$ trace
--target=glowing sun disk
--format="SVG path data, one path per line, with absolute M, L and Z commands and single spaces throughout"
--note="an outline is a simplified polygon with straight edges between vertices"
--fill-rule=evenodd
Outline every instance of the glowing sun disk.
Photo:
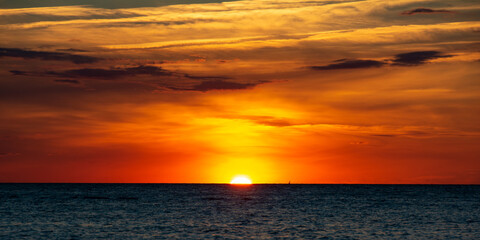
M 234 177 L 230 183 L 231 184 L 252 184 L 252 181 L 246 176 L 237 176 L 235 177 Z

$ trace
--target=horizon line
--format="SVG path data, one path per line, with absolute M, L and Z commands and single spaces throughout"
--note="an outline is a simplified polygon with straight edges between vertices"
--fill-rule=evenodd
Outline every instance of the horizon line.
M 480 183 L 254 183 L 250 184 L 245 184 L 246 186 L 251 185 L 480 185 Z M 196 185 L 235 185 L 237 184 L 225 183 L 190 183 L 186 182 L 182 183 L 181 182 L 177 183 L 159 182 L 0 182 L 0 184 L 153 184 L 174 184 L 179 185 L 183 184 Z

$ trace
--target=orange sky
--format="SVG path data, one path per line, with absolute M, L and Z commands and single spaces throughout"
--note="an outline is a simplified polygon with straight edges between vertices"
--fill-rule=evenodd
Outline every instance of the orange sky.
M 480 4 L 473 1 L 299 1 L 295 0 L 205 1 L 194 4 L 179 0 L 169 6 L 167 1 L 139 0 L 135 6 L 109 1 L 95 3 L 85 0 L 72 0 L 61 6 L 19 1 L 0 5 L 0 182 L 137 182 L 170 183 L 227 183 L 237 174 L 247 175 L 256 183 L 388 183 L 480 184 Z

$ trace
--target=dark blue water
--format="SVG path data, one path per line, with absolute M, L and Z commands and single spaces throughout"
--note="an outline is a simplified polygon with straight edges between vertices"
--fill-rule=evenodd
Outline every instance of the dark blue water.
M 480 239 L 480 186 L 398 185 L 255 185 L 244 187 L 225 185 L 181 184 L 0 184 L 0 239 L 199 239 L 209 238 L 234 239 L 242 238 L 325 239 Z

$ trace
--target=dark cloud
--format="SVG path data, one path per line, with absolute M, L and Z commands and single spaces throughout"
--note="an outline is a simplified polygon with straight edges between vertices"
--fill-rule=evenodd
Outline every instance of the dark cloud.
M 82 19 L 114 19 L 134 17 L 144 16 L 142 15 L 136 14 L 128 12 L 115 11 L 111 11 L 103 14 L 80 15 L 76 16 L 77 15 L 60 16 L 62 15 L 44 14 L 23 13 L 17 14 L 10 14 L 0 15 L 0 22 L 3 24 L 14 24 L 31 23 L 45 21 L 64 21 Z
M 423 136 L 430 135 L 430 133 L 423 131 L 407 131 L 405 135 L 416 136 Z
M 347 69 L 369 68 L 370 68 L 383 66 L 385 63 L 380 61 L 372 60 L 354 60 L 340 59 L 331 64 L 322 66 L 312 66 L 309 68 L 316 70 L 328 70 Z
M 273 118 L 269 119 L 258 119 L 254 121 L 255 123 L 260 124 L 267 126 L 278 127 L 286 127 L 295 125 L 293 124 L 288 121 L 284 119 L 276 119 Z
M 187 74 L 184 74 L 184 77 L 191 79 L 200 80 L 209 80 L 213 81 L 218 80 L 227 80 L 232 79 L 228 77 L 218 76 L 195 76 Z
M 81 82 L 77 80 L 65 79 L 57 79 L 53 81 L 63 83 L 74 84 L 80 84 Z
M 395 137 L 398 135 L 390 134 L 373 134 L 370 136 L 381 137 Z
M 147 66 L 141 65 L 141 66 L 125 68 L 112 68 L 108 69 L 96 68 L 88 68 L 74 69 L 63 71 L 50 71 L 41 73 L 12 70 L 10 72 L 15 75 L 26 75 L 44 77 L 49 76 L 51 77 L 62 78 L 53 80 L 54 82 L 74 84 L 78 84 L 82 83 L 78 79 L 100 79 L 104 80 L 125 79 L 134 79 L 138 83 L 142 82 L 140 78 L 143 76 L 151 76 L 149 77 L 162 76 L 168 77 L 175 82 L 167 81 L 155 82 L 160 87 L 177 91 L 200 91 L 204 92 L 212 90 L 238 90 L 251 88 L 259 84 L 266 83 L 266 81 L 262 81 L 255 83 L 242 83 L 226 80 L 230 80 L 233 78 L 221 76 L 197 76 L 166 70 L 160 67 L 152 66 Z M 179 84 L 185 87 L 177 87 Z
M 401 14 L 404 15 L 424 14 L 442 13 L 453 13 L 452 11 L 446 10 L 437 10 L 426 8 L 416 8 L 411 10 L 402 12 Z
M 429 137 L 441 135 L 452 135 L 463 136 L 460 134 L 456 134 L 439 132 L 435 132 L 419 131 L 408 131 L 403 133 L 389 134 L 371 134 L 371 136 L 378 137 L 421 137 L 419 138 L 425 137 Z
M 209 19 L 197 19 L 195 20 L 174 21 L 146 21 L 126 22 L 102 23 L 96 23 L 95 26 L 98 27 L 107 27 L 111 28 L 116 27 L 133 27 L 143 25 L 159 25 L 163 26 L 178 25 L 192 24 L 200 22 L 213 22 L 213 20 Z
M 225 2 L 236 1 L 238 0 L 138 0 L 134 1 L 122 0 L 123 1 L 115 0 L 104 0 L 100 1 L 96 0 L 64 0 L 60 1 L 56 0 L 44 0 L 40 1 L 22 0 L 18 0 L 14 1 L 0 1 L 2 4 L 2 8 L 19 8 L 42 7 L 67 6 L 87 5 L 95 8 L 114 9 L 134 8 L 149 7 L 156 7 L 180 4 L 189 4 L 212 3 L 220 3 Z
M 200 91 L 221 90 L 232 90 L 245 89 L 250 88 L 255 86 L 255 84 L 247 83 L 240 83 L 227 81 L 219 80 L 216 80 L 212 81 L 205 81 L 199 84 L 194 86 L 192 90 Z
M 386 65 L 399 66 L 416 66 L 421 65 L 427 63 L 427 61 L 439 58 L 445 58 L 454 56 L 452 55 L 445 55 L 440 52 L 436 51 L 419 51 L 415 52 L 402 53 L 395 55 L 394 59 L 387 59 L 383 61 L 371 60 L 355 60 L 341 59 L 333 61 L 330 65 L 315 66 L 311 66 L 308 68 L 315 70 L 332 70 L 351 69 L 368 68 L 381 67 Z
M 17 70 L 12 70 L 8 72 L 12 73 L 14 75 L 27 75 L 28 73 L 28 72 Z
M 102 59 L 99 58 L 88 56 L 71 54 L 67 53 L 50 52 L 40 51 L 33 51 L 14 48 L 0 48 L 0 57 L 16 57 L 26 59 L 40 59 L 44 60 L 65 61 L 69 61 L 78 64 L 93 63 L 97 62 Z
M 167 87 L 172 90 L 187 91 L 200 91 L 204 92 L 214 90 L 239 90 L 251 88 L 257 85 L 258 84 L 248 83 L 240 83 L 229 81 L 217 80 L 214 80 L 210 81 L 205 81 L 193 86 L 192 88 L 187 88 Z
M 165 70 L 160 67 L 150 66 L 137 66 L 139 67 L 123 68 L 116 68 L 108 69 L 92 68 L 74 69 L 61 72 L 50 71 L 46 74 L 60 77 L 75 78 L 87 78 L 110 79 L 114 79 L 126 77 L 131 76 L 143 75 L 158 76 L 165 76 L 172 75 L 172 72 Z
M 405 66 L 415 66 L 419 65 L 424 64 L 429 60 L 440 58 L 452 57 L 454 55 L 442 55 L 442 53 L 437 51 L 419 51 L 417 52 L 411 52 L 407 53 L 397 54 L 393 60 L 392 65 Z
M 90 51 L 79 49 L 71 48 L 67 48 L 65 49 L 57 49 L 57 51 L 61 51 L 72 52 L 88 52 Z

